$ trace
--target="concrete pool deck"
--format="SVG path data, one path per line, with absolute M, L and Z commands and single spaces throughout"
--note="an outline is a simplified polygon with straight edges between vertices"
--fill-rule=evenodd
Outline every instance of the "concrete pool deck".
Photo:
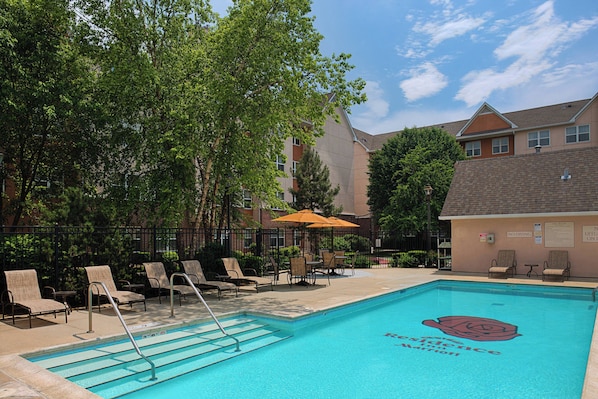
M 282 276 L 283 281 L 271 291 L 262 290 L 256 294 L 254 290 L 241 290 L 238 297 L 225 293 L 219 302 L 215 295 L 207 294 L 205 299 L 217 316 L 240 312 L 254 312 L 286 317 L 295 317 L 416 285 L 440 279 L 506 283 L 535 284 L 539 285 L 594 288 L 598 286 L 598 279 L 573 280 L 564 282 L 544 282 L 539 278 L 528 278 L 522 275 L 507 279 L 488 279 L 486 275 L 463 274 L 432 269 L 358 269 L 355 276 L 331 278 L 331 285 L 327 286 L 325 280 L 319 279 L 316 287 L 290 286 L 286 283 L 286 276 Z M 27 317 L 21 317 L 14 326 L 8 317 L 0 323 L 0 398 L 90 399 L 99 397 L 20 357 L 19 354 L 48 350 L 57 347 L 124 334 L 124 330 L 112 309 L 105 305 L 100 315 L 94 308 L 92 321 L 93 332 L 89 332 L 88 309 L 74 309 L 65 325 L 63 316 L 43 316 L 33 320 L 33 328 L 29 329 Z M 143 304 L 135 304 L 132 309 L 125 305 L 121 309 L 124 318 L 133 332 L 157 326 L 206 318 L 210 316 L 197 298 L 188 298 L 181 307 L 175 300 L 174 318 L 170 318 L 170 300 L 164 297 L 160 305 L 157 298 L 150 298 L 147 304 L 147 311 L 143 312 Z M 598 324 L 596 322 L 586 374 L 582 399 L 598 398 Z

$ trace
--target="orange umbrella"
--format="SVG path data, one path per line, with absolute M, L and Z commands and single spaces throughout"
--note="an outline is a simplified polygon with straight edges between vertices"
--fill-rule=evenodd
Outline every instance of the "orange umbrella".
M 349 228 L 353 228 L 360 227 L 359 225 L 336 217 L 330 217 L 328 218 L 327 219 L 328 223 L 313 223 L 306 227 L 311 228 L 326 228 L 330 227 Z
M 272 221 L 277 222 L 288 222 L 309 224 L 318 223 L 329 225 L 329 221 L 324 217 L 314 213 L 313 211 L 307 209 L 273 219 Z
M 328 219 L 324 217 L 314 213 L 313 211 L 308 209 L 304 209 L 295 213 L 290 214 L 271 220 L 277 222 L 283 222 L 303 224 L 303 225 L 316 223 L 329 224 Z M 305 247 L 302 245 L 303 252 L 305 251 Z M 302 237 L 302 242 L 304 241 L 304 237 Z M 303 232 L 301 236 L 304 236 Z

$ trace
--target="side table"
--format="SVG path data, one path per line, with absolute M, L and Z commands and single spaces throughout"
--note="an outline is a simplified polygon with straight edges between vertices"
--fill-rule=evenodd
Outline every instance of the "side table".
M 124 284 L 123 287 L 123 289 L 134 292 L 142 294 L 144 294 L 145 288 L 145 284 Z
M 532 273 L 534 273 L 538 278 L 538 273 L 533 270 L 534 267 L 538 267 L 540 265 L 536 264 L 525 264 L 525 266 L 530 268 L 528 272 L 527 273 L 527 277 L 530 278 Z
M 78 293 L 75 291 L 54 291 L 53 294 L 54 300 L 59 300 L 67 306 L 67 310 L 68 314 L 70 314 L 72 309 L 70 305 L 68 304 L 67 299 L 67 298 L 71 297 L 75 297 Z

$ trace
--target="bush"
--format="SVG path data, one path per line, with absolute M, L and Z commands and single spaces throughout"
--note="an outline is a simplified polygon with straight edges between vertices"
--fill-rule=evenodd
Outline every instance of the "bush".
M 392 255 L 391 266 L 394 267 L 406 268 L 415 267 L 418 265 L 418 258 L 412 255 L 410 250 L 409 252 L 400 252 Z

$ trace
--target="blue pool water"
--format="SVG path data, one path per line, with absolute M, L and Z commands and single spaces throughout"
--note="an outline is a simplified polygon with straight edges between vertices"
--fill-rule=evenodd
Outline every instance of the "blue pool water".
M 529 286 L 505 284 L 457 282 L 435 282 L 312 316 L 293 322 L 265 319 L 269 323 L 292 331 L 294 337 L 261 349 L 125 396 L 126 399 L 151 398 L 342 398 L 578 398 L 581 394 L 596 312 L 590 289 Z

